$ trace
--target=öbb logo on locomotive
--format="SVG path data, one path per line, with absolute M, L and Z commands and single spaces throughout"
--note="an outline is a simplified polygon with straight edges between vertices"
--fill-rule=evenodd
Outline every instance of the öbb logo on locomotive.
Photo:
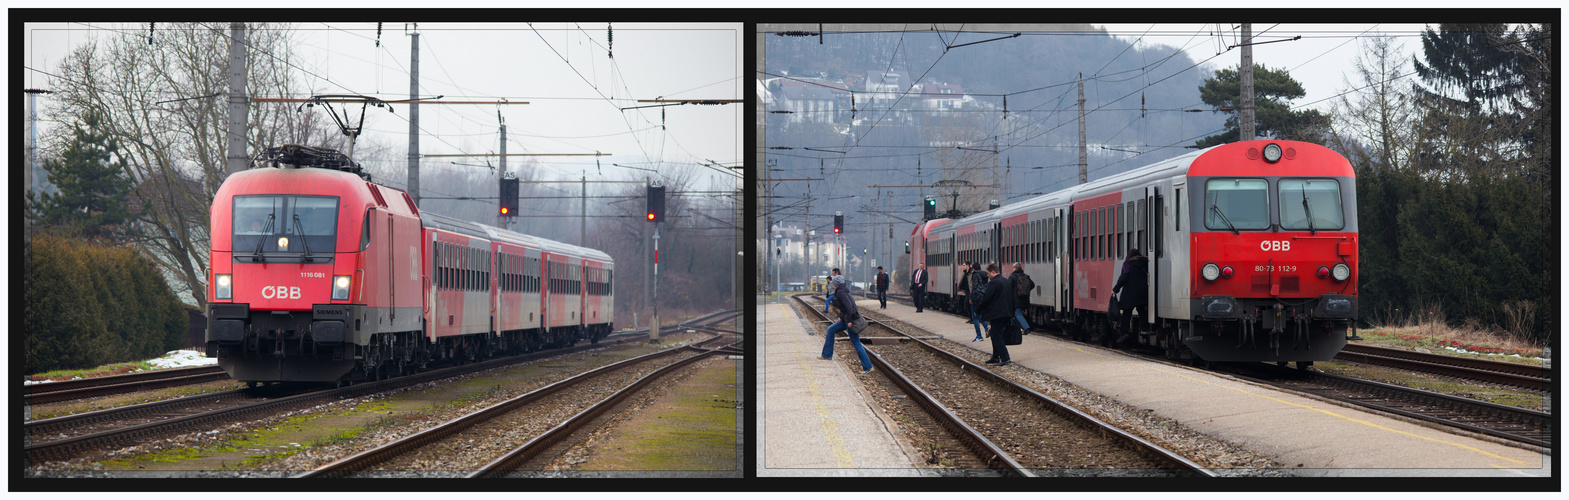
M 614 329 L 614 262 L 606 253 L 419 210 L 409 195 L 375 182 L 353 161 L 333 150 L 290 145 L 265 149 L 249 169 L 231 174 L 219 188 L 211 207 L 211 263 L 206 350 L 234 379 L 247 382 L 304 381 L 338 382 L 375 379 L 425 369 L 431 364 L 473 361 L 496 355 L 570 346 L 581 341 L 598 342 Z
M 1018 261 L 1037 286 L 1022 308 L 1029 324 L 1109 345 L 1138 346 L 1187 361 L 1271 361 L 1304 364 L 1331 359 L 1346 343 L 1345 337 L 1357 315 L 1358 240 L 1355 173 L 1344 156 L 1321 145 L 1297 141 L 1257 140 L 1219 145 L 957 219 L 930 217 L 914 227 L 909 244 L 912 266 L 925 264 L 930 278 L 925 302 L 944 309 L 958 310 L 956 265 L 966 261 L 1009 267 Z M 1148 276 L 1140 288 L 1122 288 L 1119 303 L 1147 303 L 1147 314 L 1136 315 L 1131 336 L 1123 337 L 1107 315 L 1111 290 L 1128 271 Z M 1140 257 L 1130 259 L 1130 250 L 1138 250 Z

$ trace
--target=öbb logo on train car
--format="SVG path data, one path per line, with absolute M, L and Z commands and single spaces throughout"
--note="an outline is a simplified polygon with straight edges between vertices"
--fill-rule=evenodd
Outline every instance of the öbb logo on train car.
M 1290 241 L 1275 240 L 1263 240 L 1260 245 L 1262 251 L 1290 251 Z
M 300 291 L 298 287 L 272 286 L 267 286 L 262 288 L 262 297 L 268 299 L 300 299 Z

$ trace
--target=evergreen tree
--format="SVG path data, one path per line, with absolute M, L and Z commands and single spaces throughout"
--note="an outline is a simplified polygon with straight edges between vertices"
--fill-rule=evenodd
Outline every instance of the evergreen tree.
M 50 181 L 58 187 L 59 192 L 54 194 L 44 193 L 32 199 L 30 216 L 37 225 L 69 227 L 87 237 L 114 237 L 118 226 L 133 219 L 126 202 L 131 187 L 130 179 L 125 176 L 126 160 L 119 153 L 119 144 L 104 127 L 98 114 L 90 113 L 74 126 L 73 138 L 57 158 L 45 160 L 42 165 Z
M 1291 111 L 1289 101 L 1305 96 L 1305 88 L 1283 69 L 1273 70 L 1261 65 L 1255 65 L 1253 75 L 1254 91 L 1255 129 L 1258 136 L 1279 139 L 1323 143 L 1329 123 L 1329 117 L 1315 110 Z M 1200 89 L 1200 98 L 1221 113 L 1223 108 L 1229 108 L 1224 132 L 1198 140 L 1194 147 L 1203 148 L 1238 141 L 1241 133 L 1238 113 L 1241 87 L 1239 65 L 1238 69 L 1228 68 L 1219 70 L 1212 78 L 1206 79 Z

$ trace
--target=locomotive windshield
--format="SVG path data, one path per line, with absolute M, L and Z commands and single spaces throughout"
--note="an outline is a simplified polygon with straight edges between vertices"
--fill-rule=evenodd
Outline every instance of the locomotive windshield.
M 1268 181 L 1261 179 L 1212 179 L 1206 182 L 1206 190 L 1204 211 L 1206 228 L 1218 230 L 1250 230 L 1267 229 L 1270 225 L 1268 206 L 1269 192 Z
M 1333 179 L 1280 179 L 1279 184 L 1280 216 L 1282 228 L 1294 230 L 1339 230 L 1345 226 L 1342 210 L 1339 182 Z
M 330 258 L 335 250 L 337 217 L 339 198 L 331 196 L 247 195 L 234 197 L 233 224 L 233 250 L 237 256 L 253 253 L 259 247 L 262 254 L 288 253 L 297 254 L 309 252 L 319 258 Z

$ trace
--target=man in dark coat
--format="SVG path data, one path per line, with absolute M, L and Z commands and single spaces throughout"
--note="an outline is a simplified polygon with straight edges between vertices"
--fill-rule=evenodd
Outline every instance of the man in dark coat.
M 887 297 L 886 293 L 889 286 L 889 277 L 887 273 L 885 273 L 882 266 L 877 267 L 876 287 L 881 309 L 886 309 L 886 305 Z
M 1010 279 L 1002 275 L 998 264 L 992 263 L 987 266 L 986 271 L 990 279 L 979 294 L 977 304 L 979 317 L 988 319 L 993 326 L 990 334 L 993 350 L 993 358 L 986 362 L 1000 367 L 1012 363 L 1006 345 L 1007 331 L 1010 317 L 1014 314 L 1014 288 Z
M 925 263 L 919 265 L 918 269 L 912 273 L 911 288 L 912 299 L 917 313 L 923 312 L 926 287 L 929 277 L 927 273 Z
M 1147 309 L 1148 267 L 1148 259 L 1140 254 L 1136 248 L 1130 250 L 1123 267 L 1123 271 L 1113 288 L 1113 293 L 1119 293 L 1126 287 L 1126 292 L 1119 294 L 1118 303 L 1122 312 L 1120 320 L 1119 330 L 1121 334 L 1116 342 L 1123 343 L 1129 340 L 1132 335 L 1131 311 L 1136 309 L 1141 322 L 1148 322 Z

